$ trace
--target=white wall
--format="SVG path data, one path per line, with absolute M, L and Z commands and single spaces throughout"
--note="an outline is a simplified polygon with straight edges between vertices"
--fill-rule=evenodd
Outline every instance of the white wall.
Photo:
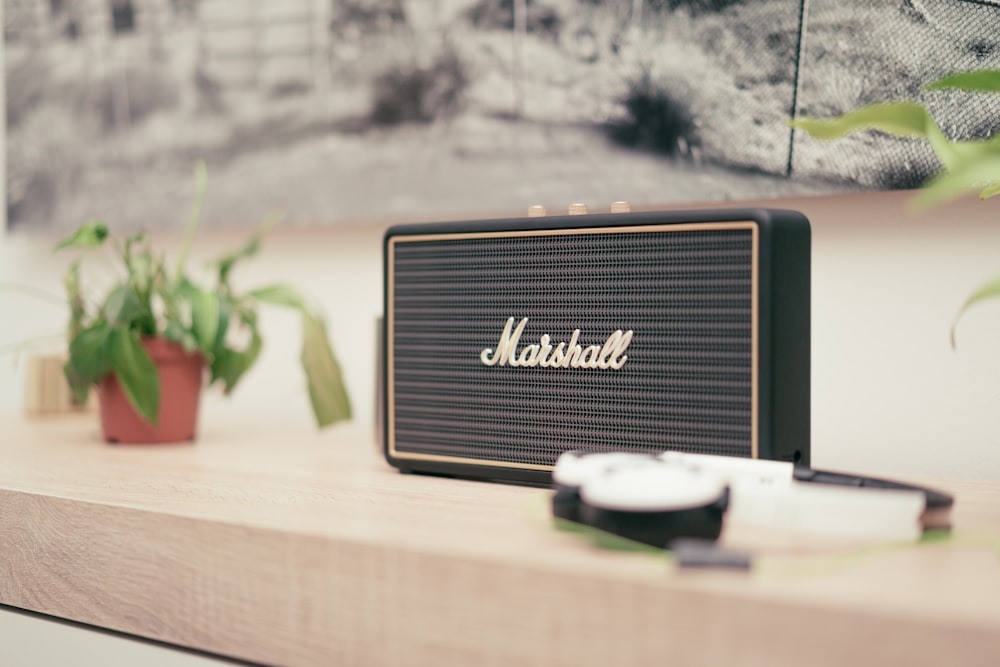
M 907 192 L 805 202 L 800 206 L 814 221 L 813 256 L 813 344 L 812 389 L 814 462 L 819 465 L 884 473 L 914 473 L 928 476 L 1000 479 L 1000 402 L 1000 301 L 978 305 L 969 311 L 957 329 L 958 350 L 950 349 L 949 330 L 958 309 L 973 289 L 1000 271 L 1000 204 L 972 200 L 915 217 L 906 213 Z
M 1000 479 L 1000 344 L 1000 301 L 973 308 L 960 324 L 958 352 L 949 348 L 949 327 L 960 304 L 974 287 L 1000 271 L 1000 205 L 972 200 L 917 216 L 906 213 L 907 192 L 768 202 L 804 211 L 813 220 L 813 459 L 817 465 L 878 473 Z M 318 230 L 275 230 L 260 255 L 237 274 L 241 285 L 278 281 L 294 283 L 320 303 L 328 316 L 335 346 L 345 370 L 358 421 L 373 423 L 375 387 L 375 319 L 381 310 L 381 226 L 357 226 Z M 229 401 L 213 394 L 204 405 L 205 420 L 244 416 L 254 419 L 310 420 L 300 367 L 297 318 L 271 309 L 264 314 L 265 349 L 260 362 Z M 59 292 L 59 278 L 67 258 L 49 252 L 54 240 L 13 234 L 0 243 L 0 282 L 20 281 Z M 0 346 L 37 332 L 59 331 L 64 316 L 57 307 L 1 292 Z M 24 363 L 14 367 L 9 358 L 0 357 L 0 413 L 17 413 L 21 409 Z M 199 258 L 214 256 L 240 243 L 241 234 L 202 234 Z M 159 239 L 175 249 L 178 237 Z

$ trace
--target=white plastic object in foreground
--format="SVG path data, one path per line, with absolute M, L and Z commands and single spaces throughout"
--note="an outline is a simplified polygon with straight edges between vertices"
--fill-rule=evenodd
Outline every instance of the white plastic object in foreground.
M 599 453 L 590 453 L 578 451 L 569 451 L 560 455 L 553 470 L 553 481 L 557 484 L 563 486 L 576 487 L 602 474 L 608 469 L 615 466 L 636 464 L 641 465 L 651 461 L 658 461 L 653 455 L 623 452 Z
M 719 476 L 704 472 L 696 472 L 687 468 L 664 463 L 650 458 L 648 465 L 624 465 L 612 466 L 602 474 L 585 482 L 580 491 L 581 499 L 591 506 L 618 511 L 649 512 L 684 510 L 711 504 L 719 501 L 724 495 L 726 484 Z
M 926 506 L 925 495 L 920 491 L 839 486 L 801 482 L 794 480 L 794 463 L 675 452 L 663 452 L 659 458 L 666 462 L 721 476 L 730 486 L 730 504 L 726 519 L 727 525 L 760 529 L 798 536 L 820 536 L 909 541 L 918 539 L 922 533 L 921 516 Z
M 922 533 L 921 516 L 925 507 L 925 496 L 919 491 L 860 488 L 794 482 L 788 485 L 766 484 L 744 480 L 737 480 L 730 483 L 730 503 L 727 521 L 729 525 L 767 530 L 799 536 L 820 536 L 909 541 L 918 540 Z

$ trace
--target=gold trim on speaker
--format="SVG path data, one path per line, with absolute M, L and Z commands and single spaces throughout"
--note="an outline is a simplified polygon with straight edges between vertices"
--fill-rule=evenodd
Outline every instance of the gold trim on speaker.
M 446 240 L 591 234 L 668 232 L 751 229 L 752 252 L 751 258 L 751 456 L 759 459 L 759 226 L 753 221 L 724 222 L 661 224 L 560 229 L 530 229 L 507 231 L 428 234 L 396 236 L 389 239 L 389 256 L 387 260 L 387 335 L 385 339 L 387 379 L 386 384 L 387 399 L 385 407 L 387 420 L 386 440 L 389 452 L 394 459 L 419 460 L 550 472 L 554 466 L 408 452 L 396 450 L 394 385 L 392 381 L 394 366 L 394 338 L 395 324 L 393 299 L 395 282 L 394 252 L 396 244 Z

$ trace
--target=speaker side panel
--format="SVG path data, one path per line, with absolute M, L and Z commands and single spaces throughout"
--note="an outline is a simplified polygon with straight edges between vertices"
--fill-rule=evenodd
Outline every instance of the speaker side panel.
M 811 459 L 810 423 L 811 341 L 811 232 L 807 219 L 800 214 L 782 211 L 774 213 L 768 225 L 770 232 L 770 260 L 765 266 L 769 267 L 771 305 L 767 326 L 770 332 L 772 355 L 768 397 L 771 409 L 762 413 L 762 419 L 770 418 L 770 449 L 761 453 L 761 457 L 809 464 Z

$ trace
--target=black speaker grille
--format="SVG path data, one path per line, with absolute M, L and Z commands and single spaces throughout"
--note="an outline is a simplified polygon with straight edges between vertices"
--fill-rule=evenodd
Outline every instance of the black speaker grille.
M 755 231 L 751 223 L 732 223 L 730 228 L 659 227 L 555 232 L 516 232 L 393 239 L 389 252 L 390 446 L 396 456 L 416 455 L 549 466 L 567 449 L 657 451 L 664 449 L 741 456 L 753 456 Z M 495 348 L 508 318 L 528 319 L 518 350 L 550 334 L 553 343 L 568 341 L 576 328 L 581 346 L 602 345 L 614 330 L 634 331 L 627 362 L 619 369 L 484 366 L 479 357 L 484 348 Z

